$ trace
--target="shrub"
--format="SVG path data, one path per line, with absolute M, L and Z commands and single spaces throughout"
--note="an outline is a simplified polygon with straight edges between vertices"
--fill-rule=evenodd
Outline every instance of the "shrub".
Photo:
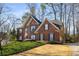
M 15 41 L 16 40 L 16 36 L 14 35 L 10 35 L 10 41 Z
M 52 44 L 56 44 L 58 42 L 52 41 L 48 42 L 48 43 Z
M 65 37 L 66 43 L 73 43 L 77 42 L 75 37 L 74 36 L 74 35 L 65 34 L 66 38 Z
M 69 39 L 71 40 L 66 40 L 66 43 L 75 43 L 77 41 L 73 39 Z

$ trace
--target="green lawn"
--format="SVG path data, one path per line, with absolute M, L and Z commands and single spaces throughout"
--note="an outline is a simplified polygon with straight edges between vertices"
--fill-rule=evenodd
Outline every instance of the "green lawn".
M 30 41 L 18 42 L 20 41 L 15 41 L 5 46 L 3 46 L 3 55 L 5 56 L 14 54 L 24 51 L 31 49 L 35 47 L 36 47 L 46 44 L 44 42 L 40 42 Z M 1 54 L 0 53 L 0 55 L 1 55 Z

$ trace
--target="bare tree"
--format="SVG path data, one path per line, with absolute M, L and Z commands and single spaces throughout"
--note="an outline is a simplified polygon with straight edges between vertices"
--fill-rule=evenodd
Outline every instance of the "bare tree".
M 7 37 L 7 33 L 5 33 L 5 31 L 7 27 L 5 27 L 5 23 L 6 24 L 8 20 L 8 16 L 9 16 L 7 12 L 8 12 L 8 9 L 6 9 L 5 4 L 0 4 L 0 44 L 1 56 L 2 54 L 2 45 L 1 44 L 3 40 L 7 39 L 8 35 Z
M 53 3 L 48 3 L 47 5 L 52 8 L 52 12 L 54 15 L 54 19 L 57 20 L 57 11 L 58 13 L 57 8 L 57 4 Z M 51 12 L 50 13 L 51 15 Z
M 35 15 L 36 9 L 35 11 L 36 4 L 34 3 L 29 3 L 25 5 L 29 8 L 30 13 L 33 15 Z
M 60 3 L 60 21 L 64 20 L 62 18 L 63 11 L 62 13 L 62 11 L 63 3 Z
M 75 37 L 75 25 L 74 14 L 74 4 L 72 4 L 72 10 L 73 22 L 73 33 Z

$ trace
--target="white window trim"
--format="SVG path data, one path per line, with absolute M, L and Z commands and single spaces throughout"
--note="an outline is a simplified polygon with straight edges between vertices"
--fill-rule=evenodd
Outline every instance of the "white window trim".
M 20 35 L 19 40 L 22 40 L 22 36 L 21 37 Z
M 50 41 L 53 41 L 53 33 L 50 33 Z
M 45 30 L 48 30 L 48 24 L 45 24 Z
M 32 32 L 34 28 L 35 30 L 35 26 L 31 26 L 31 30 Z
M 31 39 L 35 40 L 35 35 L 31 35 Z
M 27 28 L 26 27 L 25 32 L 27 32 Z
M 40 40 L 43 41 L 43 34 L 40 34 Z
M 18 30 L 21 32 L 19 33 L 22 33 L 22 29 Z

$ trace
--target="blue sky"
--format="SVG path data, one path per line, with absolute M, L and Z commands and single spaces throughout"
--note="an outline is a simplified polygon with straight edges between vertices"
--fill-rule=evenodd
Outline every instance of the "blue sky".
M 6 3 L 5 5 L 10 8 L 11 11 L 9 11 L 17 17 L 17 18 L 21 18 L 24 14 L 25 12 L 29 12 L 29 9 L 25 3 Z M 35 8 L 36 6 L 36 10 L 39 10 L 40 6 L 39 2 L 38 4 L 36 4 Z M 46 18 L 47 18 L 50 19 L 48 18 L 52 19 L 55 18 L 51 15 L 52 17 L 47 16 Z M 49 10 L 48 9 L 48 11 L 49 11 Z
M 24 13 L 29 11 L 29 9 L 25 3 L 6 3 L 5 5 L 10 8 L 12 13 L 18 18 L 21 18 L 22 17 Z M 39 4 L 36 4 L 36 9 L 40 8 L 39 7 Z
M 10 13 L 12 14 L 17 18 L 23 19 L 22 18 L 22 16 L 26 13 L 24 12 L 29 12 L 29 10 L 28 6 L 24 3 L 7 3 L 4 5 L 10 9 Z M 36 4 L 35 7 L 37 10 L 39 8 L 39 4 Z M 19 24 L 18 26 L 20 26 Z
M 11 10 L 12 13 L 18 18 L 22 16 L 25 12 L 26 11 L 27 11 L 26 5 L 23 3 L 15 3 L 17 4 L 13 3 L 7 3 L 6 6 L 8 6 Z

